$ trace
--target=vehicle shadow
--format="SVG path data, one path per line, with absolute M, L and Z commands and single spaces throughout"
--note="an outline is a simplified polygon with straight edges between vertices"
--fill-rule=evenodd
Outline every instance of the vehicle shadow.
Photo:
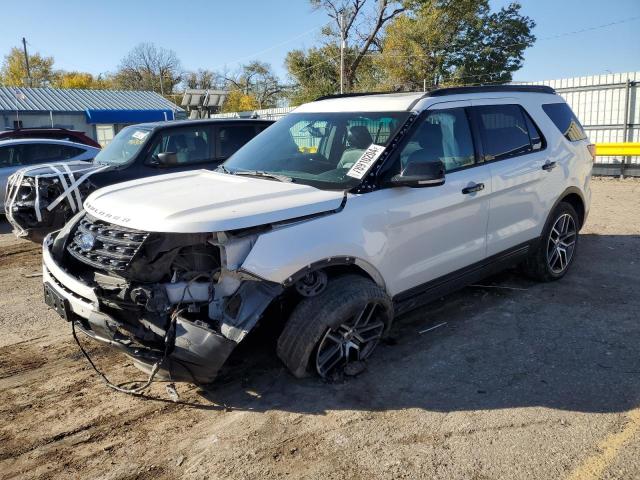
M 640 236 L 581 235 L 579 254 L 571 272 L 560 282 L 539 284 L 526 279 L 513 270 L 479 282 L 484 286 L 468 287 L 428 306 L 397 319 L 388 342 L 380 346 L 361 375 L 328 382 L 313 377 L 301 380 L 293 378 L 277 359 L 274 349 L 274 332 L 262 328 L 249 337 L 230 358 L 226 369 L 215 383 L 198 391 L 208 402 L 230 409 L 261 411 L 273 409 L 321 415 L 330 410 L 367 410 L 382 411 L 416 408 L 437 411 L 478 410 L 534 406 L 585 412 L 625 412 L 640 403 L 640 299 L 637 288 L 640 283 Z M 438 325 L 434 330 L 418 333 Z
M 0 215 L 0 234 L 4 234 L 11 233 L 12 229 L 11 225 L 4 215 L 4 213 L 3 213 L 1 214 Z

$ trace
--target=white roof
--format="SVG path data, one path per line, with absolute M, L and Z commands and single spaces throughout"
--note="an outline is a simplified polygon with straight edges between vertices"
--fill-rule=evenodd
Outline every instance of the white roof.
M 324 100 L 320 100 L 301 105 L 292 112 L 298 113 L 312 112 L 362 112 L 421 111 L 436 103 L 466 100 L 509 98 L 516 98 L 522 101 L 550 101 L 554 99 L 558 101 L 564 101 L 552 89 L 543 86 L 513 85 L 505 85 L 468 87 L 452 87 L 435 90 L 429 93 L 421 92 L 415 92 L 380 94 L 368 94 L 349 96 L 338 96 Z
M 425 92 L 410 92 L 408 93 L 396 93 L 333 98 L 306 103 L 294 110 L 295 113 L 312 112 L 370 112 L 399 111 L 407 111 L 414 102 L 424 96 Z

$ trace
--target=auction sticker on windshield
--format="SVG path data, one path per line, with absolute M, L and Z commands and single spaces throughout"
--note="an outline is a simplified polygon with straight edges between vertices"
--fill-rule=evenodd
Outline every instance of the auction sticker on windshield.
M 386 147 L 374 144 L 371 144 L 364 152 L 362 155 L 350 169 L 346 175 L 357 179 L 362 179 L 369 171 L 373 165 L 383 152 Z
M 138 131 L 140 130 L 136 131 L 132 134 L 132 137 L 139 140 L 143 140 L 149 133 L 148 131 Z

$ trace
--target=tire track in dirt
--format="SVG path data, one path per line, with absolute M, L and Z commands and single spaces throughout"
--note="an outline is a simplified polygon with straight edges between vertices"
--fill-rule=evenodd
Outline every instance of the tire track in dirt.
M 57 341 L 51 346 L 52 337 L 46 337 L 37 342 L 23 343 L 0 348 L 0 415 L 9 421 L 0 430 L 0 469 L 2 478 L 22 477 L 25 473 L 20 466 L 26 463 L 36 467 L 30 470 L 27 477 L 50 478 L 67 475 L 74 471 L 82 475 L 82 466 L 95 457 L 110 457 L 115 449 L 127 450 L 126 444 L 143 442 L 147 434 L 147 425 L 161 424 L 169 417 L 172 425 L 176 416 L 195 418 L 194 412 L 184 404 L 124 395 L 113 392 L 102 384 L 83 358 L 79 358 L 77 347 L 72 340 Z M 109 371 L 117 370 L 116 378 L 120 380 L 124 377 L 139 378 L 141 374 L 119 355 L 107 348 L 91 346 L 91 355 L 101 367 Z M 164 474 L 164 468 L 155 466 L 132 475 L 131 478 L 157 478 Z M 198 400 L 195 387 L 180 390 L 187 401 Z M 155 385 L 151 394 L 163 400 L 162 385 Z M 118 410 L 118 415 L 105 414 L 104 404 L 109 404 L 109 411 Z
M 26 267 L 34 265 L 40 266 L 41 260 L 41 245 L 29 242 L 20 242 L 20 243 L 4 246 L 0 251 L 0 266 L 3 268 L 22 267 Z

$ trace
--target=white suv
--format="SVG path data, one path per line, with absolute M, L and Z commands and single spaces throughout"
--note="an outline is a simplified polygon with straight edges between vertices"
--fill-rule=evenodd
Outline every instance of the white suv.
M 85 210 L 44 242 L 44 286 L 46 302 L 85 334 L 125 351 L 142 369 L 174 379 L 204 383 L 211 382 L 233 349 L 260 320 L 283 323 L 277 346 L 278 355 L 296 377 L 312 372 L 324 377 L 367 358 L 398 315 L 506 267 L 521 263 L 528 274 L 545 282 L 563 277 L 574 260 L 580 231 L 589 210 L 592 151 L 582 127 L 564 101 L 548 86 L 450 87 L 426 93 L 373 94 L 326 97 L 301 106 L 248 143 L 215 172 L 199 171 L 170 174 L 118 184 L 94 192 L 84 204 Z

